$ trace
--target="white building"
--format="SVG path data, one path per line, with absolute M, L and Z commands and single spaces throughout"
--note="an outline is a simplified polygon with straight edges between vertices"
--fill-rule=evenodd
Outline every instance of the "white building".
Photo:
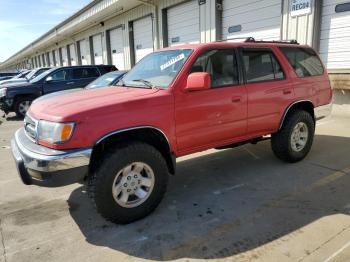
M 335 88 L 350 88 L 350 1 L 340 0 L 222 0 L 94 0 L 72 16 L 0 64 L 1 71 L 19 68 L 33 68 L 43 66 L 76 65 L 83 64 L 114 64 L 119 69 L 129 69 L 145 55 L 159 48 L 174 45 L 186 43 L 201 43 L 250 36 L 256 39 L 273 40 L 285 40 L 296 39 L 299 43 L 311 45 L 318 50 L 331 76 Z

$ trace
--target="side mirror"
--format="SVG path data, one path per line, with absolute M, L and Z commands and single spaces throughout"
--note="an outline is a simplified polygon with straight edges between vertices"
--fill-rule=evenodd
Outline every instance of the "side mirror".
M 48 82 L 52 82 L 53 80 L 52 76 L 48 76 L 45 81 Z
M 206 72 L 196 72 L 190 74 L 187 79 L 187 84 L 185 88 L 186 91 L 195 91 L 206 90 L 211 88 L 211 79 L 210 75 Z

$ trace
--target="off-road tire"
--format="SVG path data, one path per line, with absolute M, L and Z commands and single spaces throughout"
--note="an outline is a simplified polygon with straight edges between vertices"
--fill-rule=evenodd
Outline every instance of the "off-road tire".
M 113 150 L 109 150 L 104 156 L 98 167 L 88 178 L 87 185 L 88 193 L 93 203 L 97 210 L 106 220 L 119 224 L 126 224 L 143 218 L 152 212 L 158 206 L 162 199 L 166 190 L 169 176 L 168 168 L 165 160 L 159 151 L 152 146 L 141 142 L 132 142 Z M 152 192 L 145 202 L 136 207 L 130 208 L 123 207 L 114 200 L 112 192 L 112 185 L 117 173 L 125 167 L 134 162 L 142 162 L 147 164 L 153 169 L 155 180 Z
M 315 123 L 313 118 L 308 111 L 300 110 L 294 110 L 288 114 L 281 129 L 276 133 L 272 135 L 271 140 L 271 146 L 274 153 L 278 158 L 286 162 L 293 163 L 297 162 L 305 158 L 311 148 L 313 141 L 315 129 Z M 308 129 L 308 137 L 305 147 L 300 151 L 296 151 L 292 149 L 291 142 L 291 138 L 294 127 L 300 122 L 305 123 Z

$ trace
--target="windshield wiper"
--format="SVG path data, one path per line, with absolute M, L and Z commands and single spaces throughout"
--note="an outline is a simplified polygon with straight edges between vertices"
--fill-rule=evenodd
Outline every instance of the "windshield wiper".
M 130 81 L 136 82 L 140 82 L 144 84 L 146 86 L 150 88 L 155 88 L 155 87 L 150 81 L 142 79 L 135 79 Z
M 122 78 L 120 79 L 119 79 L 117 83 L 114 85 L 119 85 L 117 84 L 121 83 L 121 86 L 125 86 L 125 83 Z

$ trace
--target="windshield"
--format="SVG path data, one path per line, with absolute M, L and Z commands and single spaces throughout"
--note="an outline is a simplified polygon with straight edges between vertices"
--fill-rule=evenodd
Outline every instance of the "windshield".
M 99 87 L 108 86 L 110 85 L 118 78 L 124 73 L 120 72 L 111 72 L 106 74 L 105 74 L 95 80 L 86 86 L 87 89 Z
M 122 81 L 126 86 L 137 87 L 151 87 L 153 86 L 161 88 L 167 88 L 172 82 L 182 67 L 185 62 L 192 51 L 191 49 L 179 49 L 175 50 L 171 50 L 155 52 L 150 54 L 137 63 L 133 69 L 129 73 L 124 76 Z
M 39 81 L 44 78 L 53 71 L 57 69 L 58 68 L 52 68 L 40 74 L 34 78 L 29 81 L 31 82 L 35 82 Z

